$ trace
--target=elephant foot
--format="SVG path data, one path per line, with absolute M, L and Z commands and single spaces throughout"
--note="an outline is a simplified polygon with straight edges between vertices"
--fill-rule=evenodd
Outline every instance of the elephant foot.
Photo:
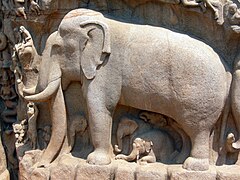
M 111 161 L 110 154 L 108 152 L 100 151 L 96 151 L 95 149 L 95 151 L 89 154 L 87 158 L 87 163 L 95 165 L 107 165 L 111 163 Z
M 203 159 L 199 159 L 191 157 L 188 157 L 185 161 L 183 165 L 183 168 L 187 170 L 198 171 L 204 171 L 209 169 L 209 159 L 207 158 Z

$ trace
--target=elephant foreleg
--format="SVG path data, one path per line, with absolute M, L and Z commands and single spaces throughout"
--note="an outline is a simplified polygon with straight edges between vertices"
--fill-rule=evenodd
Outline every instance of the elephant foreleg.
M 88 109 L 89 117 L 89 124 L 92 140 L 92 141 L 95 151 L 88 155 L 87 162 L 91 164 L 95 164 L 100 165 L 107 164 L 111 163 L 111 158 L 113 155 L 113 150 L 111 144 L 112 119 L 111 114 L 112 114 L 106 107 L 105 103 L 98 94 L 89 90 L 87 100 Z
M 61 85 L 57 91 L 53 96 L 51 99 L 50 105 L 50 109 L 52 122 L 52 133 L 50 141 L 47 147 L 42 156 L 41 160 L 38 165 L 39 167 L 43 166 L 43 167 L 47 165 L 53 161 L 60 152 L 61 148 L 62 148 L 63 144 L 66 144 L 66 142 L 63 142 L 67 140 L 66 135 L 67 127 L 66 112 L 64 98 L 62 90 Z
M 112 163 L 111 162 L 111 158 L 112 152 L 111 141 L 110 136 L 111 138 L 111 132 L 112 126 L 111 128 L 112 117 L 111 117 L 109 112 L 106 110 L 102 112 L 96 111 L 93 110 L 96 108 L 90 107 L 89 108 L 89 124 L 92 140 L 92 141 L 95 151 L 88 155 L 87 162 L 91 164 L 95 164 L 99 165 Z

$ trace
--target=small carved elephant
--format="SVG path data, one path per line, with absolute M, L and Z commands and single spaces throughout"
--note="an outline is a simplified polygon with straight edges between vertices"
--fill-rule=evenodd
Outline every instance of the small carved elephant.
M 122 159 L 128 161 L 136 161 L 141 164 L 152 163 L 156 162 L 156 158 L 154 153 L 152 149 L 153 144 L 152 141 L 146 141 L 140 138 L 136 138 L 133 143 L 133 147 L 132 151 L 129 156 L 122 154 L 120 154 L 115 157 L 115 159 Z

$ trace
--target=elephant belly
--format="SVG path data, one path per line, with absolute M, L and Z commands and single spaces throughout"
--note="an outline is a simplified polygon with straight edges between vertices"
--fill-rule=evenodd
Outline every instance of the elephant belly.
M 147 44 L 141 43 L 142 48 L 136 48 L 136 43 L 128 46 L 129 50 L 126 54 L 125 62 L 123 68 L 123 78 L 122 95 L 119 103 L 141 109 L 161 113 L 173 118 L 178 121 L 185 121 L 185 124 L 193 124 L 192 121 L 198 123 L 204 121 L 208 118 L 217 120 L 224 106 L 228 92 L 227 83 L 227 73 L 219 57 L 210 47 L 203 43 L 186 36 L 178 34 L 170 33 L 167 40 L 168 44 L 163 45 L 166 40 L 159 40 L 157 44 L 155 39 L 155 44 Z M 208 121 L 205 126 L 213 125 L 214 121 Z

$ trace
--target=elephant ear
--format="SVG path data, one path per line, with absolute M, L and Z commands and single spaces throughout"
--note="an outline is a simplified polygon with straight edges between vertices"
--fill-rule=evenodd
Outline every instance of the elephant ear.
M 151 153 L 149 152 L 151 151 L 153 146 L 153 142 L 151 141 L 146 141 L 145 144 L 145 149 L 147 153 Z
M 84 74 L 87 79 L 93 79 L 96 75 L 96 71 L 97 67 L 103 63 L 107 55 L 111 54 L 110 41 L 110 35 L 108 26 L 104 23 L 100 21 L 96 20 L 88 20 L 81 23 L 80 26 L 86 30 L 87 39 L 85 43 L 85 47 L 82 50 L 82 54 L 80 62 L 81 62 L 81 67 Z

